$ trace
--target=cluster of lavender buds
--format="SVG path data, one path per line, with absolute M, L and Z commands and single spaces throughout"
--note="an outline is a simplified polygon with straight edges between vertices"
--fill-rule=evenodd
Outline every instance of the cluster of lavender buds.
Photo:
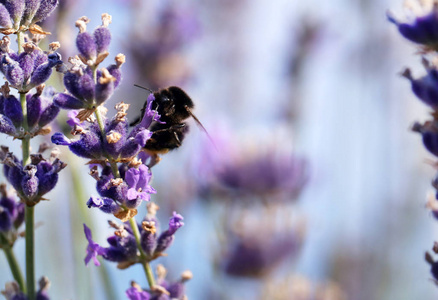
M 72 67 L 65 70 L 64 79 L 64 85 L 69 93 L 60 93 L 55 96 L 54 101 L 57 105 L 64 109 L 83 109 L 77 116 L 80 121 L 83 121 L 93 114 L 95 110 L 111 97 L 121 80 L 122 75 L 120 69 L 121 65 L 125 62 L 125 56 L 121 53 L 115 57 L 115 64 L 111 64 L 106 68 L 97 69 L 109 54 L 107 51 L 111 40 L 111 35 L 108 26 L 111 22 L 111 16 L 107 14 L 102 14 L 102 25 L 95 29 L 92 35 L 86 31 L 86 25 L 89 21 L 87 17 L 82 17 L 76 22 L 79 32 L 76 38 L 76 43 L 79 53 L 76 57 L 68 59 Z
M 137 248 L 136 239 L 131 228 L 126 224 L 118 224 L 109 220 L 109 225 L 115 229 L 114 235 L 107 239 L 109 247 L 102 247 L 93 241 L 90 229 L 84 224 L 84 231 L 88 242 L 87 255 L 85 259 L 86 265 L 92 258 L 96 266 L 100 265 L 96 256 L 101 256 L 106 260 L 119 263 L 117 268 L 124 269 L 134 264 L 144 261 L 151 261 L 159 257 L 164 255 L 164 251 L 167 250 L 174 240 L 174 235 L 177 230 L 185 224 L 182 222 L 183 217 L 175 212 L 169 222 L 169 228 L 160 234 L 156 233 L 159 229 L 159 224 L 156 217 L 156 213 L 158 206 L 153 203 L 149 203 L 147 216 L 143 219 L 142 223 L 137 225 L 140 232 L 140 239 L 141 253 Z
M 138 30 L 131 31 L 132 35 L 131 40 L 133 41 L 129 45 L 129 54 L 139 63 L 135 64 L 136 72 L 140 79 L 148 83 L 151 87 L 156 88 L 171 85 L 183 85 L 191 76 L 191 72 L 186 59 L 183 54 L 184 47 L 193 42 L 200 34 L 200 27 L 198 17 L 190 10 L 182 8 L 177 5 L 167 3 L 157 17 L 156 22 L 155 30 L 149 31 L 147 35 L 144 34 L 144 26 L 139 26 Z
M 20 288 L 16 282 L 11 282 L 6 284 L 5 289 L 1 293 L 5 296 L 6 300 L 29 300 L 29 299 L 20 289 Z M 39 281 L 39 288 L 36 294 L 35 300 L 48 300 L 50 299 L 47 292 L 50 286 L 50 282 L 48 278 L 43 276 Z
M 248 277 L 262 277 L 268 275 L 276 267 L 287 258 L 298 253 L 302 242 L 303 232 L 302 228 L 287 228 L 287 226 L 280 229 L 269 223 L 269 217 L 265 217 L 245 226 L 240 224 L 227 232 L 226 237 L 227 239 L 225 252 L 221 254 L 221 268 L 228 274 L 233 276 Z
M 19 234 L 18 229 L 23 223 L 24 219 L 24 203 L 16 201 L 15 197 L 13 196 L 12 192 L 8 192 L 5 184 L 0 184 L 0 196 L 1 194 L 0 203 L 0 249 L 4 246 L 8 247 L 12 247 L 17 238 Z
M 28 206 L 32 206 L 44 199 L 43 196 L 54 188 L 58 180 L 58 174 L 62 169 L 66 167 L 66 164 L 59 160 L 57 157 L 59 153 L 58 149 L 54 149 L 51 153 L 49 160 L 45 160 L 41 153 L 47 149 L 45 144 L 41 146 L 38 154 L 31 155 L 31 163 L 23 166 L 21 161 L 16 156 L 11 153 L 7 147 L 1 147 L 0 152 L 0 159 L 2 159 L 4 166 L 4 173 L 7 180 L 12 185 L 22 201 Z
M 0 33 L 7 35 L 23 31 L 29 30 L 33 33 L 46 34 L 36 23 L 44 20 L 51 14 L 58 4 L 58 0 L 4 0 L 0 2 L 0 27 Z
M 431 114 L 432 118 L 423 123 L 415 122 L 412 130 L 421 134 L 423 143 L 426 149 L 437 158 L 438 156 L 438 29 L 438 1 L 412 1 L 410 7 L 413 12 L 410 19 L 406 21 L 402 21 L 395 17 L 392 13 L 388 13 L 388 17 L 389 21 L 395 24 L 402 36 L 414 43 L 421 48 L 419 53 L 423 54 L 422 63 L 427 73 L 419 78 L 414 77 L 409 69 L 405 69 L 402 75 L 410 81 L 413 92 L 422 102 L 431 108 Z M 433 194 L 429 195 L 427 205 L 429 209 L 433 212 L 434 217 L 438 219 L 438 176 L 432 181 L 432 185 L 435 190 Z M 435 263 L 430 253 L 426 253 L 426 261 L 431 264 L 431 272 L 435 280 L 438 280 L 438 264 Z M 435 244 L 433 252 L 438 253 L 438 248 Z
M 131 287 L 126 291 L 126 295 L 129 300 L 170 300 L 177 299 L 186 300 L 187 298 L 185 295 L 185 282 L 191 279 L 193 275 L 190 271 L 184 271 L 181 275 L 179 280 L 174 282 L 170 282 L 166 279 L 167 271 L 162 265 L 158 265 L 156 269 L 157 277 L 157 283 L 159 284 L 152 289 L 142 289 L 135 281 L 131 282 Z

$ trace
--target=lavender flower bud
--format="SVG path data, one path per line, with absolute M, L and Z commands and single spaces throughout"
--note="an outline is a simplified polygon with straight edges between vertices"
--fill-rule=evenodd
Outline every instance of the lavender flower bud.
M 171 217 L 169 223 L 169 229 L 162 233 L 159 237 L 157 241 L 157 246 L 154 254 L 157 255 L 161 253 L 167 249 L 172 243 L 174 239 L 174 234 L 177 230 L 179 228 L 183 226 L 184 225 L 183 221 L 182 223 L 183 217 L 175 212 L 174 211 L 172 219 Z
M 2 60 L 2 64 L 4 69 L 4 74 L 6 78 L 12 86 L 21 86 L 23 82 L 24 78 L 24 74 L 18 63 L 14 61 L 10 58 L 6 56 L 4 56 Z
M 37 86 L 42 84 L 47 81 L 52 73 L 52 68 L 57 65 L 62 64 L 61 57 L 61 55 L 57 53 L 53 53 L 48 55 L 48 61 L 38 66 L 33 73 L 31 79 L 30 84 L 31 82 L 31 86 Z
M 105 132 L 107 132 L 107 136 L 104 140 L 104 147 L 107 153 L 114 157 L 118 157 L 120 153 L 121 149 L 124 145 L 126 141 L 126 137 L 129 125 L 126 121 L 122 122 L 116 119 L 115 119 L 105 128 Z
M 12 26 L 11 18 L 9 13 L 5 6 L 4 5 L 0 3 L 0 26 L 4 28 L 11 28 Z
M 147 256 L 152 257 L 157 244 L 156 235 L 156 230 L 155 223 L 153 222 L 143 221 L 142 225 L 141 240 L 141 246 Z
M 107 260 L 115 262 L 135 261 L 137 254 L 137 246 L 135 238 L 131 233 L 127 237 L 121 236 L 113 236 L 108 238 L 107 240 L 111 247 L 106 248 L 106 253 L 102 256 Z
M 39 180 L 36 176 L 37 169 L 36 167 L 31 165 L 27 165 L 24 169 L 25 176 L 22 178 L 21 189 L 21 190 L 26 197 L 27 199 L 32 200 L 37 195 L 38 191 Z
M 3 3 L 8 11 L 14 24 L 14 29 L 18 29 L 19 28 L 21 19 L 25 9 L 25 1 L 23 0 L 4 0 Z
M 415 95 L 422 101 L 433 108 L 438 106 L 438 87 L 437 89 L 438 81 L 438 71 L 435 67 L 429 66 L 427 61 L 423 60 L 423 62 L 426 66 L 428 73 L 424 76 L 418 79 L 413 78 L 409 69 L 405 70 L 402 75 L 406 78 L 411 82 L 412 89 Z
M 121 209 L 116 203 L 115 201 L 109 198 L 104 197 L 100 198 L 95 197 L 91 197 L 87 202 L 88 209 L 89 208 L 94 207 L 98 208 L 105 213 L 112 214 L 114 214 L 120 211 Z
M 5 208 L 0 205 L 0 232 L 6 232 L 10 230 L 12 228 L 13 222 L 10 214 Z
M 76 98 L 69 95 L 62 93 L 60 93 L 55 96 L 53 100 L 55 104 L 64 109 L 79 109 L 83 108 L 84 104 L 82 101 Z
M 101 139 L 98 133 L 93 130 L 85 130 L 87 131 L 81 132 L 79 140 L 73 141 L 70 140 L 60 133 L 55 133 L 52 137 L 52 142 L 57 145 L 67 145 L 72 152 L 77 155 L 81 157 L 93 159 L 94 158 L 98 159 L 102 157 Z
M 95 100 L 97 105 L 99 105 L 105 101 L 110 98 L 114 91 L 114 82 L 116 79 L 109 73 L 107 69 L 103 69 L 101 70 L 101 74 L 100 78 L 98 75 L 98 81 L 96 85 L 95 92 Z
M 56 159 L 51 163 L 47 161 L 42 161 L 37 164 L 37 170 L 36 175 L 39 180 L 38 191 L 38 195 L 41 196 L 47 193 L 53 189 L 56 185 L 58 180 L 58 173 L 67 166 L 63 162 L 58 159 Z
M 23 82 L 26 83 L 31 74 L 32 74 L 34 66 L 34 59 L 32 56 L 32 52 L 35 46 L 32 44 L 28 45 L 26 44 L 22 46 L 25 50 L 25 52 L 21 53 L 18 58 L 18 63 L 23 72 Z
M 4 112 L 5 116 L 11 120 L 13 124 L 17 127 L 21 125 L 23 118 L 22 110 L 20 101 L 14 96 L 10 95 L 10 96 L 5 98 L 4 101 Z
M 54 120 L 58 114 L 60 110 L 60 108 L 56 105 L 54 103 L 50 103 L 48 107 L 44 109 L 44 110 L 41 115 L 38 124 L 38 126 L 41 128 L 45 126 Z
M 89 21 L 88 18 L 83 17 L 76 22 L 76 27 L 78 27 L 80 32 L 77 36 L 76 40 L 76 44 L 77 48 L 82 56 L 88 61 L 89 60 L 93 60 L 96 58 L 97 54 L 96 44 L 94 39 L 92 35 L 90 33 L 86 32 L 86 23 L 90 22 Z
M 122 74 L 120 70 L 121 65 L 125 63 L 125 55 L 121 54 L 118 54 L 115 58 L 116 64 L 113 64 L 111 65 L 107 68 L 109 72 L 115 79 L 114 84 L 114 88 L 118 88 L 117 87 L 121 81 L 122 77 Z
M 10 119 L 5 116 L 0 114 L 0 132 L 3 133 L 10 135 L 15 135 L 16 131 L 16 129 L 14 125 Z
M 438 38 L 438 31 L 436 30 L 438 22 L 437 11 L 438 13 L 438 7 L 435 5 L 433 5 L 432 10 L 427 14 L 423 16 L 419 16 L 414 19 L 413 22 L 408 23 L 404 23 L 397 20 L 390 12 L 387 15 L 388 20 L 396 25 L 400 33 L 407 39 L 415 43 L 433 46 L 437 44 Z
M 33 18 L 32 24 L 43 20 L 49 16 L 51 14 L 58 4 L 58 0 L 41 0 L 41 2 L 39 8 L 35 14 Z
M 25 26 L 26 26 L 30 25 L 32 21 L 34 16 L 36 13 L 40 5 L 41 0 L 25 0 L 25 9 L 22 17 L 21 24 Z
M 108 28 L 107 27 L 111 22 L 111 16 L 107 14 L 102 14 L 102 22 L 103 22 L 102 26 L 96 28 L 93 34 L 96 46 L 97 53 L 102 53 L 108 50 L 109 45 L 111 41 L 111 34 Z
M 28 94 L 26 95 L 27 111 L 27 120 L 29 128 L 33 128 L 37 123 L 40 117 L 42 106 L 40 95 L 36 93 L 32 95 Z
M 95 86 L 94 81 L 92 77 L 88 74 L 85 74 L 79 78 L 78 83 L 78 91 L 81 98 L 82 99 L 86 100 L 87 102 L 92 103 L 94 96 L 95 90 L 94 92 Z
M 150 298 L 149 294 L 145 291 L 140 290 L 135 287 L 132 287 L 127 290 L 126 291 L 126 296 L 127 296 L 129 300 L 150 300 Z

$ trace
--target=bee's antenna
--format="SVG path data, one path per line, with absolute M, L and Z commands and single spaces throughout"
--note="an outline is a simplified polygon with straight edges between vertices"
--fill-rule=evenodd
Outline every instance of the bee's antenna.
M 191 112 L 190 108 L 186 105 L 184 106 L 186 110 L 190 115 L 196 122 L 206 134 L 210 141 L 213 145 L 216 150 L 217 150 L 216 144 L 214 142 L 212 138 L 209 134 L 208 132 L 196 116 Z
M 136 84 L 134 84 L 134 86 L 148 91 L 151 93 L 152 93 L 154 92 L 150 89 Z

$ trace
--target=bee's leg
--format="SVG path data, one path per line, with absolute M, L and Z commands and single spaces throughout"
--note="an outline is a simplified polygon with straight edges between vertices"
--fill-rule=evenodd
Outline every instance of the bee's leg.
M 150 161 L 148 165 L 148 167 L 149 169 L 156 165 L 157 164 L 161 161 L 161 157 L 157 154 L 156 153 L 151 156 Z
M 174 131 L 173 130 L 173 134 L 177 143 L 178 147 L 180 147 L 181 146 L 181 142 L 176 132 Z

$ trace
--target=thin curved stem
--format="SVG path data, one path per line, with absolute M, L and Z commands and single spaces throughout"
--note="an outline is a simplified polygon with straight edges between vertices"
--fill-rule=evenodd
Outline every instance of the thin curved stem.
M 156 285 L 155 284 L 154 276 L 151 268 L 149 262 L 146 261 L 145 258 L 146 257 L 141 246 L 140 239 L 140 233 L 138 229 L 138 227 L 135 221 L 135 218 L 131 218 L 129 221 L 131 229 L 132 229 L 134 236 L 136 240 L 137 246 L 140 252 L 140 256 L 144 263 L 142 263 L 143 268 L 145 272 L 148 283 L 150 288 L 151 288 Z
M 20 267 L 16 259 L 15 255 L 11 246 L 7 244 L 3 244 L 2 248 L 4 252 L 9 265 L 10 269 L 15 280 L 18 284 L 20 288 L 23 292 L 26 292 L 26 288 L 23 275 L 22 274 Z

